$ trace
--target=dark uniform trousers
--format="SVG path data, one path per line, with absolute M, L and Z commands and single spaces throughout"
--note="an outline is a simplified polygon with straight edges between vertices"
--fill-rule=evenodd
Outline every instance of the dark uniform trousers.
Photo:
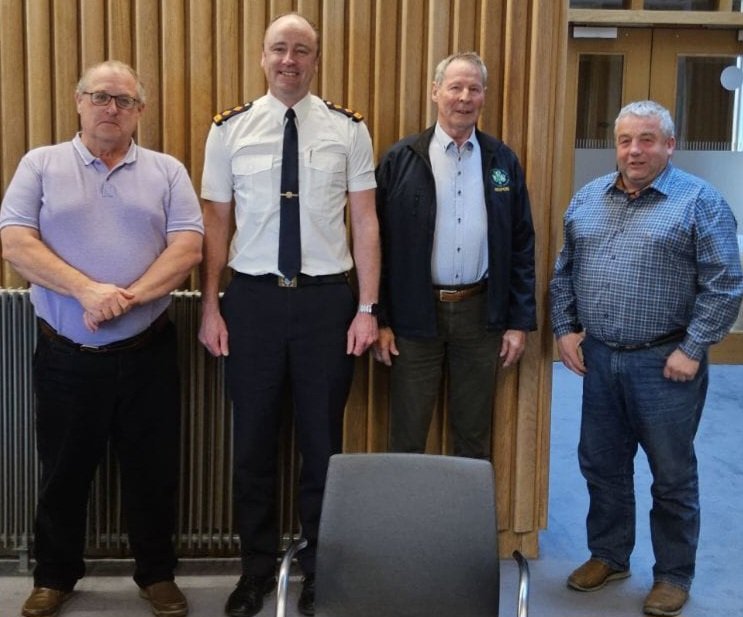
M 305 573 L 314 573 L 318 526 L 329 457 L 341 451 L 343 416 L 353 374 L 354 358 L 346 354 L 347 332 L 355 313 L 356 302 L 348 283 L 312 284 L 291 288 L 279 288 L 276 277 L 253 277 L 236 273 L 223 296 L 222 309 L 229 335 L 229 354 L 226 359 L 227 382 L 233 404 L 234 422 L 234 459 L 233 468 L 236 509 L 240 536 L 243 573 L 264 576 L 275 572 L 279 537 L 277 510 L 277 446 L 281 416 L 281 403 L 287 388 L 292 392 L 296 435 L 302 460 L 299 482 L 299 516 L 303 534 L 309 545 L 297 556 Z
M 170 322 L 141 349 L 101 353 L 81 351 L 40 334 L 34 357 L 34 381 L 37 398 L 36 421 L 37 445 L 42 471 L 35 527 L 34 553 L 37 563 L 34 573 L 35 585 L 70 591 L 85 571 L 83 559 L 87 505 L 91 481 L 110 441 L 119 463 L 124 514 L 130 546 L 136 562 L 134 579 L 141 587 L 172 578 L 176 560 L 172 539 L 174 529 L 179 449 L 180 411 L 175 328 Z

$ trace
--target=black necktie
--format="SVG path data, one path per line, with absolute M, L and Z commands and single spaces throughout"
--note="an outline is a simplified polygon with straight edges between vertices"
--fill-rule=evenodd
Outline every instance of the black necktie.
M 285 114 L 286 121 L 284 131 L 281 182 L 279 249 L 278 263 L 279 271 L 288 279 L 294 278 L 301 271 L 301 247 L 299 213 L 298 176 L 298 138 L 294 110 L 290 107 Z

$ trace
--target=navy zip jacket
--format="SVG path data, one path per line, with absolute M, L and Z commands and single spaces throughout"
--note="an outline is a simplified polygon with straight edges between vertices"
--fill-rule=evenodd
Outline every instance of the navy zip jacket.
M 437 335 L 437 322 L 431 268 L 436 208 L 435 182 L 428 152 L 434 129 L 433 125 L 420 134 L 408 136 L 395 144 L 383 157 L 376 171 L 378 185 L 376 195 L 382 242 L 382 278 L 380 294 L 381 316 L 379 325 L 389 325 L 397 335 L 405 337 L 432 337 Z M 496 331 L 515 330 L 531 331 L 536 329 L 534 234 L 528 194 L 521 165 L 512 150 L 495 138 L 476 130 L 476 136 L 481 149 L 488 227 L 487 329 Z

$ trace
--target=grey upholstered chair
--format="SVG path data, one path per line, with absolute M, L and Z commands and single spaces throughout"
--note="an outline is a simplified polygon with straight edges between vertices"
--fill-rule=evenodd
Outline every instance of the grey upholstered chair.
M 316 579 L 316 617 L 497 617 L 499 603 L 499 563 L 492 465 L 486 461 L 444 456 L 412 454 L 349 454 L 333 456 L 330 461 L 319 534 Z M 298 541 L 287 551 L 281 568 L 277 601 L 277 617 L 285 617 L 290 562 L 303 541 Z M 513 553 L 520 567 L 517 617 L 527 617 L 528 566 L 521 554 Z

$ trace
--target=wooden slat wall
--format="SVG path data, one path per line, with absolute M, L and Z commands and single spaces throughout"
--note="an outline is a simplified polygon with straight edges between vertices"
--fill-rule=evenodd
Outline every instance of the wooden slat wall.
M 320 95 L 363 112 L 368 122 L 378 156 L 400 137 L 428 126 L 436 118 L 429 91 L 435 63 L 450 52 L 474 49 L 482 55 L 490 70 L 490 82 L 481 128 L 503 138 L 520 156 L 529 181 L 537 233 L 539 331 L 530 335 L 528 352 L 518 368 L 497 375 L 493 451 L 497 478 L 502 554 L 517 548 L 532 556 L 538 552 L 538 530 L 546 526 L 551 358 L 551 339 L 547 313 L 547 283 L 551 269 L 551 212 L 560 165 L 554 161 L 556 133 L 563 96 L 560 76 L 564 72 L 567 34 L 567 1 L 527 0 L 77 0 L 0 0 L 0 188 L 5 189 L 22 154 L 31 147 L 70 139 L 79 126 L 72 93 L 83 67 L 107 58 L 116 58 L 136 66 L 148 89 L 148 103 L 137 137 L 142 145 L 171 153 L 186 163 L 198 191 L 205 138 L 213 112 L 262 96 L 266 87 L 259 60 L 264 28 L 272 16 L 295 9 L 319 24 L 324 42 L 321 69 L 312 89 Z M 346 449 L 350 451 L 381 451 L 387 447 L 387 370 L 360 359 L 347 414 Z M 429 439 L 430 452 L 447 452 L 446 409 L 440 404 Z M 22 286 L 23 282 L 4 261 L 0 273 L 0 286 Z

